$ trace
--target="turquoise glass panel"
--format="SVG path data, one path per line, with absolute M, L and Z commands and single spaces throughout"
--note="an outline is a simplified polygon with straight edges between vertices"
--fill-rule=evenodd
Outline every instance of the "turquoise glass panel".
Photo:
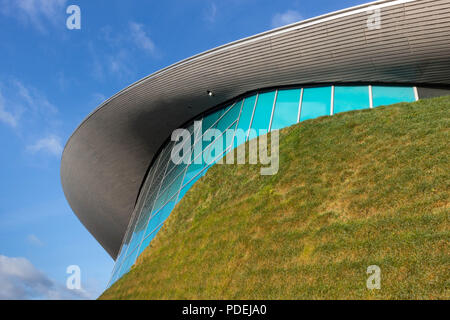
M 239 102 L 232 106 L 232 107 L 219 121 L 216 127 L 216 129 L 221 130 L 219 131 L 223 132 L 230 127 L 230 125 L 238 119 L 240 111 L 241 111 L 242 101 L 239 101 Z
M 370 107 L 369 90 L 369 86 L 335 86 L 334 103 L 334 114 L 348 111 L 371 108 Z
M 173 197 L 178 191 L 181 187 L 184 177 L 184 172 L 185 171 L 181 172 L 169 186 L 168 193 L 168 197 L 169 199 Z
M 179 194 L 178 197 L 177 203 L 182 199 L 187 192 L 201 177 L 205 175 L 208 170 L 211 166 L 207 166 L 209 167 L 204 168 L 204 170 L 200 172 L 198 172 L 197 176 L 196 176 L 181 189 Z
M 208 129 L 214 126 L 215 127 L 217 120 L 221 117 L 224 112 L 225 109 L 221 109 L 210 114 L 203 118 L 202 125 L 202 134 Z
M 165 191 L 161 190 L 160 189 L 160 193 L 157 198 L 155 202 L 154 208 L 153 208 L 152 212 L 153 212 L 152 214 L 160 209 L 165 203 L 167 199 L 168 193 L 168 188 L 166 188 Z
M 401 102 L 411 102 L 415 101 L 415 96 L 413 87 L 401 87 L 393 86 L 395 87 L 383 86 L 372 86 L 373 102 L 373 106 L 375 107 L 384 105 L 388 105 Z
M 128 252 L 125 254 L 129 255 L 131 251 L 135 249 L 140 243 L 144 234 L 146 225 L 148 220 L 149 214 L 148 212 L 142 212 L 136 225 L 133 234 L 129 247 Z
M 185 169 L 187 166 L 187 164 L 183 164 L 175 167 L 172 171 L 168 173 L 165 179 L 167 182 L 165 185 L 165 187 L 172 187 L 172 185 L 177 184 L 182 182 L 180 180 L 179 182 L 180 175 L 182 175 L 183 174 Z
M 199 159 L 195 159 L 202 162 L 200 163 L 196 163 L 194 162 L 189 165 L 186 171 L 186 173 L 183 181 L 183 185 L 187 183 L 199 173 L 201 172 L 201 171 L 205 166 L 205 164 L 203 159 L 203 155 L 204 154 L 200 155 Z
M 202 131 L 200 132 L 195 132 L 195 134 L 193 134 L 193 144 L 194 146 L 198 144 L 202 138 L 201 138 L 206 131 L 211 128 L 215 128 L 217 125 L 219 118 L 223 115 L 224 111 L 230 107 L 232 106 L 230 106 L 225 109 L 218 110 L 206 116 L 202 119 Z M 203 150 L 207 145 L 207 143 L 203 142 Z
M 149 235 L 151 233 L 165 221 L 170 214 L 173 209 L 175 205 L 176 196 L 174 196 L 171 200 L 166 203 L 160 210 L 154 213 L 149 222 L 145 233 L 145 237 Z
M 159 230 L 161 229 L 162 225 L 158 227 L 157 226 L 156 230 L 155 230 L 143 240 L 141 246 L 139 250 L 138 256 L 148 247 L 150 243 L 155 237 Z
M 237 123 L 237 128 L 243 131 L 244 133 L 245 134 L 236 135 L 235 140 L 235 146 L 237 146 L 245 142 L 253 112 L 255 105 L 256 95 L 245 98 L 242 109 L 238 124 Z
M 300 121 L 316 118 L 321 116 L 330 115 L 331 103 L 331 87 L 318 87 L 316 88 L 305 88 L 304 90 L 302 102 L 301 113 Z
M 177 203 L 182 199 L 187 192 L 195 183 L 198 179 L 198 178 L 194 179 L 193 179 L 181 189 L 178 198 Z
M 275 96 L 275 91 L 271 91 L 273 92 L 268 92 L 259 94 L 258 98 L 251 127 L 252 131 L 250 132 L 249 139 L 250 140 L 254 138 L 259 135 L 259 130 L 261 129 L 268 130 Z
M 274 130 L 281 129 L 287 127 L 296 123 L 297 121 L 301 89 L 294 89 L 292 90 L 282 90 L 278 91 L 272 123 L 271 129 Z
M 152 219 L 149 220 L 146 232 L 146 236 L 147 235 L 157 228 L 159 226 L 160 222 L 160 217 L 159 215 L 155 213 L 155 215 L 150 218 Z
M 221 158 L 231 145 L 233 141 L 235 128 L 235 121 L 228 129 L 224 131 L 222 135 L 218 138 L 205 150 L 204 154 L 205 164 L 209 165 Z

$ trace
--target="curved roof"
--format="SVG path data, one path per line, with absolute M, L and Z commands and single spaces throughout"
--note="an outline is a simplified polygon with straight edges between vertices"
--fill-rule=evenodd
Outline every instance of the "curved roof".
M 213 49 L 182 61 L 159 71 L 131 85 L 103 103 L 84 120 L 69 139 L 62 155 L 61 174 L 63 188 L 68 202 L 80 220 L 112 257 L 116 258 L 130 219 L 141 184 L 149 165 L 155 154 L 173 130 L 195 116 L 234 97 L 256 89 L 295 84 L 354 82 L 378 82 L 450 85 L 450 2 L 446 0 L 396 0 L 392 1 L 379 1 L 310 19 L 266 32 Z M 381 28 L 369 30 L 367 23 L 371 9 L 381 9 Z M 206 94 L 207 90 L 214 91 L 214 96 L 210 97 Z

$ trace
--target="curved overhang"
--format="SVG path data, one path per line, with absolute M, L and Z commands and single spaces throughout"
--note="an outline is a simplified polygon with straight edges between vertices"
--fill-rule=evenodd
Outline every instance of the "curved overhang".
M 139 191 L 148 167 L 158 150 L 174 129 L 179 127 L 195 116 L 246 92 L 268 87 L 278 87 L 295 84 L 336 83 L 347 82 L 421 84 L 446 86 L 450 84 L 450 2 L 446 0 L 397 0 L 374 2 L 299 22 L 225 45 L 187 59 L 159 71 L 131 85 L 103 103 L 84 120 L 69 139 L 62 155 L 61 173 L 62 185 L 69 204 L 80 220 L 112 257 L 116 258 L 134 208 Z M 373 15 L 380 9 L 381 18 L 379 28 L 374 25 Z M 213 98 L 206 94 L 208 90 L 214 92 Z

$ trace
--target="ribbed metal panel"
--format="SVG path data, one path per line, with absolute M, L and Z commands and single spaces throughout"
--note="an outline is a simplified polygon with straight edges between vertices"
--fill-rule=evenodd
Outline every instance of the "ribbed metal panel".
M 172 131 L 196 115 L 243 93 L 261 88 L 298 84 L 353 82 L 379 82 L 450 85 L 450 0 L 418 0 L 399 4 L 395 1 L 380 1 L 312 19 L 235 42 L 193 57 L 158 72 L 129 87 L 107 101 L 92 113 L 76 130 L 67 144 L 63 154 L 61 172 L 63 188 L 70 205 L 81 221 L 114 259 L 117 255 L 120 245 L 131 216 L 140 185 L 150 162 L 161 145 Z M 367 29 L 368 9 L 374 5 L 381 5 L 382 29 L 372 30 Z M 212 99 L 206 95 L 206 90 L 211 90 L 216 94 Z

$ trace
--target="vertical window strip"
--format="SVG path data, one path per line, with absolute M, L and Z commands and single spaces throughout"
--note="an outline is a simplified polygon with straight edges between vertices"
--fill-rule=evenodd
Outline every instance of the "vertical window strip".
M 243 111 L 246 98 L 242 99 L 241 108 L 237 119 L 235 128 L 233 136 L 232 143 L 230 147 L 230 149 L 231 151 L 234 147 L 236 135 L 236 132 L 238 128 L 238 126 L 240 122 L 241 116 Z
M 183 182 L 185 179 L 188 168 L 190 165 L 189 163 L 185 168 L 183 174 L 183 176 L 182 181 L 178 190 L 176 198 L 175 203 L 177 203 L 179 199 L 179 195 L 183 187 Z
M 188 181 L 184 183 L 182 183 L 180 190 L 184 188 L 187 185 L 199 175 L 207 168 L 212 164 L 216 162 L 216 161 L 221 158 L 219 157 L 225 153 L 223 152 L 218 156 L 209 164 L 208 165 L 205 161 L 205 167 L 204 167 L 193 177 Z M 236 120 L 218 137 L 226 136 L 225 132 L 230 129 L 233 125 L 237 125 L 237 120 Z M 212 147 L 212 143 L 206 147 L 202 154 L 197 157 L 196 156 L 196 160 L 198 157 L 203 157 L 203 154 Z
M 155 213 L 154 216 L 155 216 L 161 212 L 172 200 L 178 197 L 178 194 L 180 190 L 179 188 L 178 191 L 169 198 Z M 149 236 L 165 222 L 166 221 L 162 221 L 146 236 L 145 237 L 145 232 L 143 238 L 139 246 L 139 251 L 142 244 L 148 237 Z M 147 230 L 148 226 L 147 226 L 145 230 Z M 150 219 L 149 220 L 150 222 Z
M 165 166 L 164 169 L 163 177 L 160 182 L 159 184 L 158 191 L 158 193 L 164 180 L 165 170 L 166 172 L 169 163 L 168 160 L 166 164 L 162 163 L 159 164 L 157 169 L 161 169 L 164 165 Z M 145 212 L 141 211 L 139 217 L 139 218 L 136 222 L 133 232 L 134 233 L 138 224 L 139 220 L 144 213 Z M 130 253 L 128 253 L 128 249 L 129 250 L 131 246 L 130 245 L 127 249 L 126 257 L 125 259 L 129 258 L 134 251 L 134 250 Z M 164 152 L 167 150 L 163 150 L 161 154 L 161 158 L 160 160 L 165 158 Z M 148 221 L 147 222 L 143 230 L 144 230 L 144 234 L 146 229 Z M 140 241 L 136 248 L 139 249 L 140 245 L 141 242 Z M 155 202 L 158 195 L 156 193 Z M 153 207 L 152 205 L 152 209 L 153 211 Z M 151 215 L 151 210 L 150 213 Z
M 272 108 L 272 110 L 269 123 L 268 132 L 270 132 L 271 131 L 273 119 L 274 115 L 275 107 L 278 95 L 278 90 L 275 91 L 275 92 Z
M 165 179 L 165 175 L 170 161 L 170 156 L 168 160 L 164 170 L 163 178 L 162 178 L 158 188 L 158 193 L 157 193 L 150 212 L 149 218 L 145 224 L 145 226 L 143 229 L 144 235 L 141 237 L 144 238 L 145 232 L 148 226 L 148 223 L 153 215 L 152 214 L 153 209 L 155 205 L 157 198 L 158 198 L 161 187 Z M 142 243 L 142 238 L 138 246 L 136 247 L 139 252 L 140 248 L 140 247 Z M 168 152 L 171 152 L 171 148 L 170 151 Z M 143 212 L 142 210 L 141 215 Z M 172 147 L 173 149 L 173 146 Z M 133 263 L 134 265 L 134 262 Z
M 331 87 L 331 93 L 330 110 L 330 115 L 332 116 L 334 113 L 334 94 L 335 88 L 333 84 Z
M 299 101 L 298 108 L 297 123 L 301 122 L 300 121 L 301 112 L 302 106 L 303 96 L 304 88 L 301 88 L 300 96 Z
M 374 104 L 373 103 L 373 94 L 372 85 L 370 85 L 368 86 L 369 92 L 369 101 L 370 109 L 373 109 Z
M 138 216 L 136 220 L 132 223 L 134 223 L 134 227 L 133 225 L 130 225 L 127 232 L 131 232 L 131 230 L 133 230 L 131 234 L 135 233 L 134 232 L 140 217 L 142 213 L 142 209 L 139 213 L 137 210 L 136 215 Z M 156 164 L 152 180 L 153 182 L 154 175 L 155 177 L 157 171 L 158 171 L 160 163 L 162 157 L 162 153 L 158 158 L 158 160 Z M 126 251 L 122 260 L 122 264 L 126 257 L 127 257 L 129 248 L 131 246 L 128 246 Z M 148 192 L 145 197 L 146 198 L 148 194 Z M 131 239 L 132 235 L 130 238 L 130 242 L 131 240 Z M 150 186 L 149 189 L 150 191 Z M 124 240 L 126 239 L 125 237 Z M 122 245 L 123 247 L 123 242 Z
M 209 129 L 216 127 L 216 126 L 223 117 L 234 107 L 237 102 L 234 102 L 213 124 L 208 128 L 204 131 L 206 132 Z M 204 132 L 201 132 L 201 134 L 199 138 L 195 140 L 193 146 L 195 146 L 198 142 L 199 141 L 203 138 Z M 219 112 L 221 109 L 217 110 L 214 112 Z M 202 121 L 204 118 L 203 116 Z
M 146 179 L 148 179 L 146 188 L 143 188 L 145 193 L 145 196 L 143 196 L 141 201 L 138 201 L 138 205 L 136 206 L 137 210 L 141 211 L 144 206 L 147 199 L 148 198 L 152 183 L 154 182 L 154 178 L 155 178 L 161 157 L 159 157 L 157 163 L 156 161 L 156 166 L 154 166 L 154 170 L 152 170 L 151 175 Z
M 250 131 L 253 123 L 253 119 L 254 117 L 257 104 L 258 103 L 259 93 L 256 94 L 255 102 L 253 108 L 253 110 L 251 118 L 247 132 L 245 141 L 247 141 L 249 138 Z
M 413 87 L 414 93 L 415 101 L 418 101 L 419 100 L 419 96 L 417 86 L 415 86 Z
M 205 170 L 208 167 L 206 167 L 201 171 L 187 183 L 184 186 L 182 185 L 179 186 L 176 193 L 162 205 L 162 206 L 152 217 L 154 216 L 162 210 L 169 202 L 173 200 L 173 199 L 178 200 L 179 195 L 182 188 L 189 183 Z M 148 234 L 150 235 L 145 236 L 145 234 L 139 246 L 138 253 L 140 250 L 143 242 L 156 230 L 165 222 L 163 221 L 159 223 L 157 227 Z M 234 133 L 235 134 L 237 124 L 243 107 L 243 102 L 241 105 L 240 113 L 237 119 L 227 128 L 225 132 L 229 130 L 233 127 L 233 124 L 235 126 Z M 231 148 L 227 146 L 227 149 L 215 158 L 212 162 L 213 163 L 217 161 L 222 156 Z M 187 168 L 183 170 L 183 181 L 187 170 Z M 233 135 L 232 142 L 233 144 L 234 140 L 234 136 L 236 135 Z M 225 136 L 224 132 L 221 136 Z M 148 225 L 145 229 L 145 231 L 148 227 Z M 207 150 L 209 147 L 208 145 Z M 233 145 L 232 143 L 231 146 Z

